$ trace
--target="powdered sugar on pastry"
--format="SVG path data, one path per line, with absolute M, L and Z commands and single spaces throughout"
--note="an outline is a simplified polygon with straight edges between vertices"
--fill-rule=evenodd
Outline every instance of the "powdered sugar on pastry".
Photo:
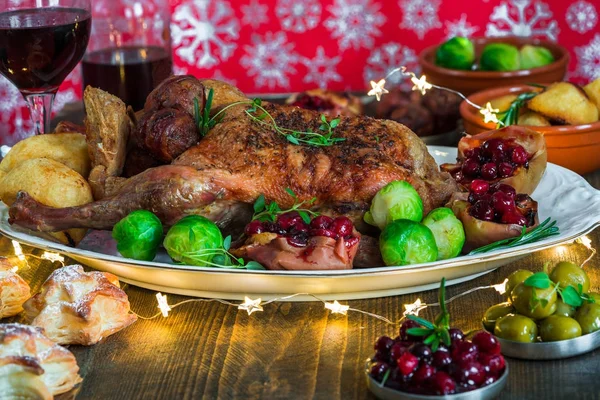
M 0 319 L 13 316 L 23 311 L 23 303 L 29 299 L 30 295 L 30 288 L 26 281 L 25 281 L 13 270 L 14 266 L 2 258 L 0 261 Z

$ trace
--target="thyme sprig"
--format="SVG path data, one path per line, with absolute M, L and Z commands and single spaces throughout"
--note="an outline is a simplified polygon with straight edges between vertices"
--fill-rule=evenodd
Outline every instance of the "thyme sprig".
M 274 201 L 267 204 L 264 195 L 262 194 L 258 197 L 253 206 L 255 212 L 252 220 L 275 222 L 278 215 L 294 211 L 296 210 L 305 223 L 310 223 L 311 217 L 318 216 L 319 214 L 307 208 L 301 208 L 313 205 L 316 200 L 316 196 L 309 200 L 300 201 L 295 193 L 289 187 L 284 190 L 294 199 L 294 203 L 292 207 L 288 209 L 282 210 L 280 206 Z
M 532 293 L 532 297 L 530 300 L 530 307 L 533 311 L 539 303 L 544 308 L 548 303 L 547 297 L 548 299 L 555 290 L 558 293 L 562 299 L 564 303 L 574 307 L 580 307 L 584 302 L 593 303 L 596 301 L 592 297 L 585 293 L 583 293 L 583 286 L 579 283 L 577 289 L 572 286 L 568 286 L 565 288 L 561 288 L 558 283 L 554 283 L 546 272 L 538 272 L 528 277 L 524 282 L 525 285 L 533 288 Z M 547 289 L 553 286 L 553 290 L 546 298 L 538 296 L 535 289 Z
M 230 253 L 229 251 L 231 244 L 231 236 L 227 236 L 224 240 L 223 247 L 215 249 L 207 249 L 185 252 L 181 254 L 183 257 L 194 260 L 205 265 L 219 268 L 234 269 L 262 270 L 266 269 L 261 264 L 255 261 L 250 261 L 246 263 L 243 258 L 239 258 Z M 212 261 L 206 261 L 206 257 L 212 257 Z
M 476 249 L 470 252 L 469 255 L 479 254 L 495 250 L 511 248 L 539 241 L 548 237 L 558 235 L 560 234 L 559 229 L 556 225 L 556 221 L 549 218 L 527 233 L 526 227 L 523 227 L 521 234 L 517 237 L 501 240 Z
M 209 130 L 217 124 L 220 120 L 214 117 L 210 119 L 210 113 L 214 94 L 214 90 L 211 88 L 208 93 L 207 99 L 203 110 L 200 110 L 200 107 L 198 98 L 194 98 L 193 102 L 194 104 L 194 114 L 195 122 L 199 132 L 202 137 L 206 136 Z
M 507 110 L 503 111 L 497 113 L 498 121 L 497 128 L 513 125 L 517 124 L 520 111 L 523 106 L 524 106 L 525 102 L 536 96 L 539 93 L 535 92 L 525 92 L 518 95 L 516 99 L 512 102 Z

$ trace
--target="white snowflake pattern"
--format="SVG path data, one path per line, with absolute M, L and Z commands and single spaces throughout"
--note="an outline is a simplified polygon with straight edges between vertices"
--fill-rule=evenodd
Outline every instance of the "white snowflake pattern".
M 319 46 L 317 49 L 316 55 L 313 59 L 308 58 L 304 58 L 300 61 L 305 65 L 308 70 L 307 74 L 303 77 L 303 82 L 315 84 L 322 88 L 327 88 L 329 81 L 337 82 L 341 82 L 341 76 L 337 73 L 336 68 L 342 58 L 339 56 L 328 58 L 323 47 Z
M 459 20 L 445 22 L 445 26 L 446 38 L 449 39 L 457 36 L 464 37 L 471 37 L 474 33 L 478 31 L 478 28 L 469 24 L 467 21 L 467 14 L 463 13 Z
M 52 114 L 55 115 L 59 113 L 63 109 L 66 104 L 77 101 L 77 97 L 73 89 L 69 87 L 69 89 L 59 91 L 56 95 L 53 104 L 52 110 Z
M 600 34 L 596 33 L 594 37 L 587 45 L 574 48 L 578 59 L 578 71 L 580 75 L 590 80 L 590 81 L 600 77 Z
M 441 24 L 437 15 L 440 3 L 440 0 L 400 0 L 399 5 L 403 11 L 403 15 L 400 27 L 414 31 L 419 39 L 423 39 L 426 33 L 433 29 L 441 27 Z
M 184 61 L 191 65 L 195 65 L 200 68 L 210 68 L 222 61 L 229 59 L 237 47 L 235 42 L 231 43 L 226 41 L 238 39 L 239 35 L 239 24 L 228 2 L 221 0 L 191 0 L 178 6 L 173 13 L 173 20 L 171 28 L 175 53 Z M 217 51 L 221 60 L 215 56 Z M 201 57 L 196 57 L 199 52 Z
M 173 74 L 176 75 L 187 75 L 188 73 L 188 69 L 186 66 L 178 65 L 173 65 Z
M 235 79 L 224 76 L 222 72 L 219 70 L 218 70 L 214 72 L 212 76 L 212 79 L 219 80 L 230 84 L 234 86 L 237 86 L 237 82 Z
M 270 90 L 279 87 L 286 89 L 289 88 L 289 83 L 288 74 L 292 74 L 296 72 L 294 65 L 299 61 L 299 57 L 294 51 L 294 43 L 287 43 L 287 38 L 284 32 L 267 32 L 265 36 L 261 37 L 257 35 L 252 35 L 252 44 L 244 46 L 246 54 L 241 57 L 240 64 L 247 69 L 248 76 L 254 77 L 257 86 L 262 87 L 267 86 Z
M 321 6 L 319 2 L 299 2 L 295 0 L 278 0 L 275 10 L 277 16 L 280 20 L 283 29 L 289 31 L 297 33 L 303 33 L 316 27 L 320 21 L 321 13 Z
M 566 12 L 566 21 L 570 28 L 574 31 L 582 34 L 592 29 L 596 26 L 598 19 L 598 14 L 594 5 L 585 1 L 581 0 L 575 2 L 570 5 Z
M 333 15 L 324 22 L 325 27 L 332 32 L 331 37 L 339 41 L 339 46 L 341 51 L 347 50 L 351 47 L 356 50 L 362 47 L 371 48 L 374 43 L 374 38 L 381 35 L 380 27 L 385 24 L 386 20 L 384 14 L 380 12 L 378 3 L 373 4 L 368 0 L 335 0 L 334 4 L 328 7 L 329 12 Z
M 3 117 L 8 115 L 14 109 L 20 106 L 25 104 L 25 103 L 19 91 L 8 79 L 1 75 L 0 76 L 0 115 Z
M 250 25 L 255 29 L 259 27 L 259 26 L 268 22 L 267 11 L 268 13 L 268 7 L 265 5 L 258 2 L 258 0 L 251 0 L 248 5 L 242 5 L 241 8 L 243 14 L 242 21 L 244 25 Z
M 390 42 L 372 51 L 372 52 L 367 60 L 367 64 L 364 70 L 364 76 L 365 82 L 376 81 L 386 77 L 391 71 L 404 65 L 408 70 L 418 74 L 420 70 L 417 57 L 414 50 L 397 43 Z M 400 73 L 394 73 L 386 79 L 389 84 L 398 85 L 405 89 L 410 89 L 413 84 Z
M 557 21 L 550 19 L 553 15 L 546 3 L 539 1 L 525 0 L 512 0 L 510 5 L 506 1 L 495 7 L 490 17 L 491 22 L 487 25 L 486 36 L 495 37 L 502 37 L 515 35 L 524 37 L 537 36 L 544 36 L 551 40 L 557 40 L 559 30 Z

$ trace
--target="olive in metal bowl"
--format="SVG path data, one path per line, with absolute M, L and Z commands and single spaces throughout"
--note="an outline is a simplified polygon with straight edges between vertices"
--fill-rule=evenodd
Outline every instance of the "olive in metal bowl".
M 585 293 L 589 290 L 590 284 L 590 280 L 586 272 L 582 268 L 575 264 L 570 262 L 563 262 L 558 263 L 551 272 L 549 276 L 552 281 L 559 284 L 562 289 L 572 285 L 576 290 L 581 284 L 583 293 Z
M 547 342 L 572 339 L 581 336 L 582 332 L 580 324 L 574 319 L 569 317 L 557 315 L 551 315 L 540 322 L 539 331 L 542 341 Z
M 487 309 L 482 319 L 482 322 L 486 330 L 493 332 L 497 320 L 502 317 L 506 315 L 511 313 L 515 313 L 515 308 L 508 302 L 497 304 Z
M 503 339 L 527 343 L 535 342 L 538 335 L 538 329 L 536 323 L 531 319 L 522 315 L 516 314 L 507 314 L 496 321 L 494 331 L 494 335 Z
M 582 334 L 586 334 L 594 332 L 600 330 L 600 303 L 585 303 L 578 309 L 575 315 L 575 318 L 580 325 L 582 330 Z
M 556 310 L 553 315 L 568 317 L 572 317 L 574 316 L 576 311 L 575 307 L 569 305 L 565 303 L 564 302 L 563 300 L 559 298 L 556 303 L 557 307 L 556 306 Z
M 551 286 L 546 289 L 541 289 L 528 286 L 523 283 L 519 283 L 511 292 L 511 302 L 519 314 L 535 319 L 542 319 L 551 315 L 556 311 L 557 305 L 557 294 L 555 288 Z
M 529 276 L 533 275 L 532 271 L 521 269 L 515 271 L 508 276 L 507 281 L 505 288 L 505 292 L 510 302 L 510 296 L 514 288 L 520 283 L 524 282 Z

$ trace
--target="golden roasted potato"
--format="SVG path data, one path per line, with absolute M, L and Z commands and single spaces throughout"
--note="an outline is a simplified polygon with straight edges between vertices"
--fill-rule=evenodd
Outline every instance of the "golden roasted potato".
M 518 120 L 517 125 L 526 126 L 551 126 L 550 122 L 546 118 L 540 114 L 530 111 L 528 111 L 519 116 Z
M 587 85 L 583 87 L 584 90 L 589 98 L 596 106 L 600 111 L 600 78 L 598 78 Z
M 511 104 L 517 97 L 517 95 L 513 94 L 509 94 L 491 100 L 490 103 L 492 108 L 500 110 L 500 112 L 505 111 L 509 108 Z
M 531 110 L 539 113 L 549 119 L 558 121 L 573 125 L 585 124 L 598 121 L 599 115 L 599 110 L 588 98 L 585 91 L 581 88 L 569 82 L 558 82 L 549 86 L 541 93 L 529 100 L 527 107 Z
M 89 175 L 90 167 L 90 161 L 85 136 L 78 133 L 59 133 L 55 134 L 36 135 L 23 140 L 14 145 L 0 164 L 0 170 L 7 173 L 24 161 L 37 158 L 48 158 L 59 162 L 76 171 L 85 178 Z
M 23 161 L 5 175 L 0 184 L 0 199 L 9 206 L 13 204 L 19 191 L 25 191 L 36 200 L 48 206 L 55 207 L 65 207 L 81 205 L 93 201 L 91 189 L 88 183 L 79 173 L 57 161 L 45 158 L 37 158 Z M 64 244 L 75 245 L 82 240 L 86 232 L 86 229 L 72 229 L 67 231 L 50 233 L 50 235 Z

